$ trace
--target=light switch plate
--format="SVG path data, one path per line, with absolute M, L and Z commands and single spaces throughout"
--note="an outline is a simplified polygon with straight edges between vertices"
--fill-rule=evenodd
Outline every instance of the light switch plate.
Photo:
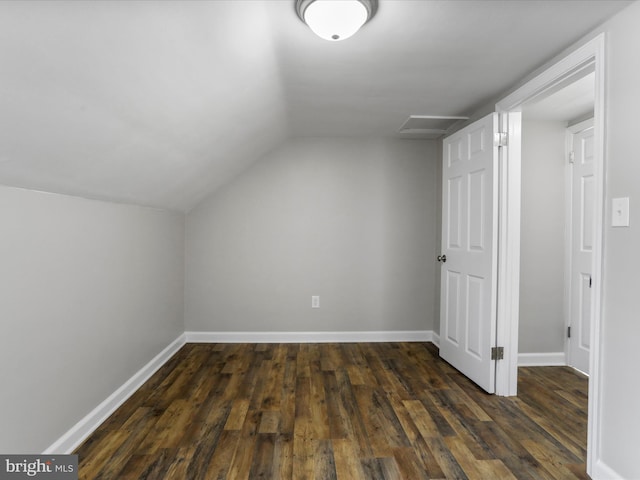
M 612 221 L 611 225 L 614 227 L 629 227 L 629 197 L 625 197 L 623 198 L 616 198 L 612 199 Z

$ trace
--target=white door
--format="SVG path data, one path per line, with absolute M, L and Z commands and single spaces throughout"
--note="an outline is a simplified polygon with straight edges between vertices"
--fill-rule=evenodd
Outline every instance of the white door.
M 442 233 L 441 282 L 440 356 L 488 392 L 495 392 L 495 362 L 491 360 L 491 348 L 495 345 L 496 327 L 497 215 L 497 198 L 498 148 L 495 143 L 498 124 L 498 114 L 492 114 L 444 139 L 443 146 L 443 188 Z
M 569 291 L 569 365 L 588 374 L 589 368 L 591 322 L 592 272 L 593 250 L 594 245 L 595 203 L 594 152 L 594 135 L 593 120 L 571 128 L 569 135 L 570 154 L 572 161 L 570 166 L 571 192 L 571 224 Z

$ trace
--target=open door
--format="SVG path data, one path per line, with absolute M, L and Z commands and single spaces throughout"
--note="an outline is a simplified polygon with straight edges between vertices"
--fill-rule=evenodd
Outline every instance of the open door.
M 495 393 L 495 363 L 492 359 L 492 348 L 496 345 L 497 265 L 497 186 L 499 137 L 498 132 L 498 115 L 494 113 L 472 124 L 444 139 L 443 151 L 442 253 L 438 258 L 442 265 L 441 284 L 440 356 L 489 393 Z M 496 349 L 493 355 L 500 355 Z
M 569 134 L 571 194 L 571 229 L 569 291 L 569 336 L 568 355 L 569 365 L 587 374 L 589 373 L 591 324 L 593 250 L 595 235 L 595 207 L 596 179 L 594 173 L 594 123 L 592 119 L 569 128 Z

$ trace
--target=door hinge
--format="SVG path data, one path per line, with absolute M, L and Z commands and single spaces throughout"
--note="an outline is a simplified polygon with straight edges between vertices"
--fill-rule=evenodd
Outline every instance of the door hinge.
M 570 338 L 571 338 L 571 326 L 568 326 L 567 329 L 567 337 Z
M 590 276 L 589 281 L 589 288 L 592 288 L 592 276 Z
M 504 347 L 492 347 L 491 352 L 491 360 L 500 360 L 504 359 Z
M 508 146 L 508 133 L 506 132 L 496 132 L 494 135 L 494 145 L 497 147 L 504 147 Z
M 574 151 L 570 151 L 568 155 L 568 159 L 570 164 L 574 164 L 575 162 L 575 153 Z

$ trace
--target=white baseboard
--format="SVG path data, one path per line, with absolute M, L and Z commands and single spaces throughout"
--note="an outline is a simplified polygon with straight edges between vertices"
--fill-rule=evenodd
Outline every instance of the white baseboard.
M 45 450 L 42 454 L 69 454 L 78 446 L 140 387 L 186 343 L 186 336 L 182 334 L 135 374 L 105 400 Z
M 317 343 L 390 342 L 432 342 L 438 344 L 440 337 L 433 331 L 364 331 L 362 332 L 186 332 L 182 334 L 106 399 L 45 450 L 42 454 L 69 454 L 76 448 L 138 389 L 186 343 Z
M 366 342 L 433 342 L 435 333 L 431 331 L 371 331 L 349 332 L 209 332 L 187 331 L 185 334 L 187 343 L 343 343 Z
M 619 480 L 624 478 L 607 465 L 601 460 L 597 460 L 594 464 L 594 468 L 590 475 L 593 480 Z
M 439 334 L 435 332 L 431 332 L 432 337 L 431 342 L 435 344 L 439 349 L 440 347 L 440 338 Z
M 522 353 L 518 354 L 518 366 L 567 366 L 566 356 L 564 352 L 552 352 L 550 353 Z

